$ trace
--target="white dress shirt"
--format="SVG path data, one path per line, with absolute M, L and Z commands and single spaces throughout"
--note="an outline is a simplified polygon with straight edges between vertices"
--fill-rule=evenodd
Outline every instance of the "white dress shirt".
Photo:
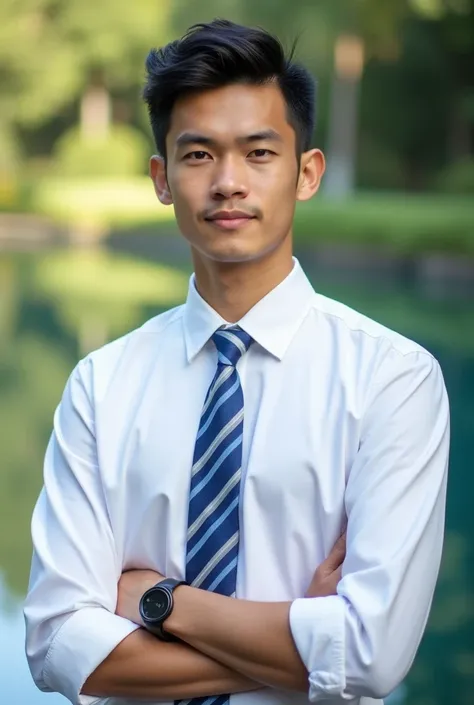
M 297 260 L 291 274 L 238 322 L 256 341 L 238 363 L 245 404 L 237 598 L 261 601 L 292 601 L 289 624 L 297 649 L 309 672 L 308 695 L 268 689 L 231 696 L 231 705 L 301 704 L 318 701 L 371 703 L 393 690 L 410 668 L 427 620 L 442 551 L 449 438 L 449 406 L 438 361 L 422 347 L 343 305 L 314 292 Z M 44 486 L 33 515 L 34 556 L 26 605 L 27 654 L 34 680 L 43 691 L 58 691 L 78 704 L 132 705 L 132 700 L 80 696 L 85 679 L 137 625 L 115 615 L 118 579 L 124 569 L 152 568 L 169 577 L 184 578 L 189 485 L 194 447 L 203 401 L 216 369 L 217 353 L 210 337 L 225 321 L 200 297 L 191 278 L 187 303 L 149 320 L 140 328 L 90 354 L 74 368 L 54 418 L 54 429 L 45 457 Z M 316 568 L 327 555 L 348 516 L 347 555 L 336 597 L 303 598 Z

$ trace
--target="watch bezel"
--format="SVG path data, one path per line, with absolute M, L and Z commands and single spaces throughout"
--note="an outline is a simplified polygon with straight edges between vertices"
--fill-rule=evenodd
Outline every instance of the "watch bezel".
M 152 627 L 157 626 L 161 626 L 163 623 L 171 613 L 174 604 L 172 591 L 165 586 L 157 585 L 151 587 L 142 595 L 139 606 L 139 610 L 141 618 L 146 626 Z M 163 616 L 151 618 L 145 615 L 145 600 L 152 594 L 158 592 L 162 595 L 165 594 L 167 597 L 168 603 Z

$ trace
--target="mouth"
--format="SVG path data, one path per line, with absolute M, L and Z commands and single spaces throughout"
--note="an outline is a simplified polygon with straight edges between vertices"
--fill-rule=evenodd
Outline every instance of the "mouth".
M 235 230 L 247 226 L 251 221 L 255 220 L 255 216 L 252 216 L 247 213 L 240 211 L 220 211 L 205 219 L 206 221 L 219 228 L 225 230 Z

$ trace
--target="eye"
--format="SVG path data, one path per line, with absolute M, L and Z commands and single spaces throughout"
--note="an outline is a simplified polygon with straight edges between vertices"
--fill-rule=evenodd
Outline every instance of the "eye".
M 192 161 L 203 161 L 210 157 L 210 156 L 207 152 L 199 150 L 188 153 L 184 158 L 185 159 Z
M 252 157 L 261 158 L 270 156 L 274 154 L 271 150 L 262 148 L 254 150 L 249 154 L 249 157 Z

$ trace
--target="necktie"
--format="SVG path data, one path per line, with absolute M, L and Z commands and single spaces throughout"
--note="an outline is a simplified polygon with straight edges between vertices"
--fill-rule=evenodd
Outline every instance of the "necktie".
M 195 587 L 229 596 L 235 596 L 239 538 L 239 505 L 242 453 L 244 406 L 243 394 L 236 366 L 239 359 L 248 349 L 252 342 L 251 337 L 238 327 L 217 330 L 212 337 L 218 352 L 217 369 L 204 403 L 194 453 L 189 502 L 186 565 L 186 580 Z M 188 700 L 189 705 L 224 705 L 229 702 L 229 695 L 219 695 Z

